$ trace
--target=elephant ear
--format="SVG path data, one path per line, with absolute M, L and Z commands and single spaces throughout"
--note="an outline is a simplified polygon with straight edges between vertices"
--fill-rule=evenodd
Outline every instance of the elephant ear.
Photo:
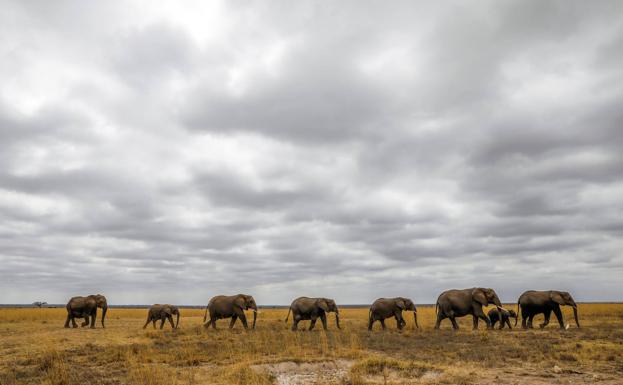
M 238 296 L 234 301 L 234 305 L 242 309 L 243 310 L 245 310 L 246 306 L 246 301 L 245 297 L 241 295 L 242 296 Z
M 172 314 L 172 310 L 171 307 L 167 306 L 162 309 L 162 312 L 168 315 L 171 315 Z
M 327 304 L 326 300 L 322 299 L 318 299 L 316 302 L 317 306 L 326 312 L 330 311 L 329 310 L 328 304 Z
M 397 298 L 395 302 L 396 306 L 402 310 L 404 310 L 406 307 L 405 301 L 401 298 Z
M 488 302 L 487 298 L 483 290 L 479 289 L 474 289 L 472 293 L 472 299 L 476 302 L 480 303 L 483 306 L 487 306 Z
M 559 292 L 555 291 L 551 291 L 550 294 L 550 299 L 560 305 L 565 305 L 565 301 Z

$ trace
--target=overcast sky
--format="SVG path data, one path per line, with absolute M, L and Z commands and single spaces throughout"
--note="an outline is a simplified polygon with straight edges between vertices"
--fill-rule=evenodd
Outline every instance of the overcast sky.
M 410 296 L 418 303 L 431 303 L 444 289 L 480 286 L 493 287 L 504 301 L 513 302 L 526 289 L 566 289 L 578 300 L 623 300 L 623 5 L 620 1 L 336 2 L 277 1 L 169 2 L 0 1 L 0 303 L 65 302 L 73 295 L 104 293 L 111 304 L 154 303 L 205 304 L 213 294 L 252 293 L 259 304 L 286 304 L 299 295 L 333 297 L 338 303 L 369 303 L 380 296 Z

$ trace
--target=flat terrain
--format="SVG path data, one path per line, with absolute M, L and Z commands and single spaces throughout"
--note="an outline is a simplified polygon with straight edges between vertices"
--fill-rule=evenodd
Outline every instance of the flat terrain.
M 460 319 L 461 330 L 453 333 L 447 320 L 442 323 L 442 330 L 434 331 L 434 308 L 423 307 L 418 310 L 420 329 L 414 329 L 412 314 L 407 315 L 408 327 L 402 332 L 395 331 L 395 321 L 388 320 L 389 329 L 383 333 L 377 323 L 373 332 L 366 331 L 367 309 L 345 309 L 341 312 L 342 330 L 336 330 L 333 315 L 329 317 L 329 332 L 320 330 L 291 332 L 283 320 L 288 310 L 261 310 L 256 330 L 245 332 L 239 324 L 230 332 L 227 319 L 218 322 L 219 330 L 204 330 L 201 326 L 203 311 L 183 309 L 179 330 L 173 331 L 166 325 L 164 330 L 142 329 L 147 309 L 109 309 L 106 329 L 96 328 L 64 329 L 65 309 L 0 309 L 0 384 L 264 384 L 559 384 L 580 383 L 623 384 L 623 304 L 582 304 L 579 309 L 581 329 L 572 326 L 566 331 L 559 331 L 555 319 L 545 330 L 486 330 L 482 322 L 478 331 L 471 331 L 471 317 Z M 565 318 L 572 321 L 571 310 L 564 308 Z

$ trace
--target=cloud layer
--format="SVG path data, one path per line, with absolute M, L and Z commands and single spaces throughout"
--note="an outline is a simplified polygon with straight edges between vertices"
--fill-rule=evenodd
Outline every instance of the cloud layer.
M 569 289 L 578 300 L 620 300 L 623 254 L 623 6 L 618 2 L 499 2 L 465 3 L 367 2 L 199 2 L 180 9 L 175 3 L 100 3 L 68 2 L 3 4 L 0 21 L 0 303 L 45 301 L 62 303 L 73 294 L 103 292 L 111 303 L 205 303 L 214 294 L 248 292 L 261 304 L 285 304 L 298 295 L 334 297 L 338 303 L 368 303 L 380 296 L 406 295 L 421 303 L 434 301 L 442 289 L 478 286 L 494 287 L 505 301 L 514 301 L 524 289 Z

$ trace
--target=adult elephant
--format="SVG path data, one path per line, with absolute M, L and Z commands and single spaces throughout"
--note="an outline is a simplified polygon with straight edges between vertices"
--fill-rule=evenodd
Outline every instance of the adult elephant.
M 516 326 L 518 318 L 517 314 L 514 310 L 510 309 L 506 309 L 502 308 L 501 312 L 496 309 L 492 309 L 488 312 L 488 316 L 491 323 L 491 327 L 494 328 L 497 321 L 501 322 L 500 329 L 504 328 L 504 325 L 507 325 L 509 329 L 513 329 L 510 323 L 510 318 L 515 318 L 515 326 Z M 501 319 L 499 318 L 501 314 Z
M 66 305 L 67 313 L 66 321 L 64 327 L 69 328 L 70 320 L 74 328 L 78 327 L 75 321 L 75 318 L 84 318 L 85 320 L 82 324 L 83 327 L 90 323 L 90 328 L 95 328 L 95 323 L 97 315 L 97 307 L 102 308 L 102 316 L 101 323 L 103 329 L 105 326 L 104 322 L 107 311 L 107 301 L 106 297 L 100 294 L 95 295 L 91 295 L 84 297 L 82 296 L 72 297 Z
M 406 323 L 402 315 L 402 311 L 413 311 L 415 325 L 418 329 L 419 327 L 417 320 L 417 310 L 412 300 L 408 298 L 400 297 L 394 298 L 379 298 L 370 306 L 369 314 L 368 331 L 372 330 L 374 322 L 379 321 L 384 331 L 386 329 L 385 324 L 385 319 L 392 317 L 396 319 L 398 329 L 402 330 Z
M 540 324 L 540 328 L 544 328 L 549 322 L 552 311 L 557 318 L 561 329 L 565 329 L 563 317 L 560 307 L 562 305 L 567 305 L 573 308 L 575 322 L 578 328 L 580 327 L 578 318 L 577 305 L 572 297 L 568 292 L 552 290 L 548 291 L 537 291 L 531 290 L 523 293 L 518 300 L 518 313 L 521 307 L 522 325 L 523 329 L 533 328 L 533 319 L 536 314 L 544 314 L 544 322 Z
M 143 327 L 144 330 L 151 321 L 153 324 L 153 328 L 156 329 L 156 323 L 159 319 L 161 321 L 160 326 L 162 330 L 166 320 L 169 320 L 170 324 L 173 329 L 177 329 L 179 324 L 180 314 L 178 307 L 170 304 L 153 304 L 149 309 L 146 323 Z M 176 324 L 173 323 L 173 315 L 176 315 Z
M 293 321 L 292 330 L 295 331 L 298 327 L 298 323 L 302 320 L 311 320 L 309 330 L 313 329 L 318 318 L 320 318 L 323 325 L 324 330 L 327 330 L 327 322 L 326 313 L 330 312 L 334 312 L 336 316 L 336 325 L 338 329 L 341 329 L 339 322 L 339 311 L 334 299 L 322 298 L 299 297 L 291 303 L 285 322 L 287 322 L 291 311 L 293 315 Z
M 238 317 L 246 330 L 248 328 L 247 320 L 244 311 L 249 309 L 253 309 L 253 322 L 252 327 L 254 330 L 257 316 L 257 306 L 253 296 L 242 294 L 237 294 L 239 295 L 229 296 L 220 295 L 212 298 L 207 305 L 204 317 L 204 326 L 207 327 L 211 324 L 214 329 L 216 329 L 216 321 L 219 319 L 231 318 L 229 329 L 232 329 Z M 210 319 L 206 321 L 208 313 L 210 314 Z
M 478 320 L 481 319 L 485 321 L 489 329 L 491 325 L 489 318 L 484 313 L 482 307 L 490 304 L 494 304 L 500 313 L 502 306 L 498 296 L 494 290 L 490 288 L 471 288 L 462 290 L 454 289 L 443 292 L 438 298 L 436 305 L 437 318 L 436 322 L 435 329 L 439 329 L 441 321 L 446 318 L 449 318 L 455 330 L 460 329 L 455 318 L 465 316 L 471 314 L 473 318 L 473 329 L 478 329 Z

